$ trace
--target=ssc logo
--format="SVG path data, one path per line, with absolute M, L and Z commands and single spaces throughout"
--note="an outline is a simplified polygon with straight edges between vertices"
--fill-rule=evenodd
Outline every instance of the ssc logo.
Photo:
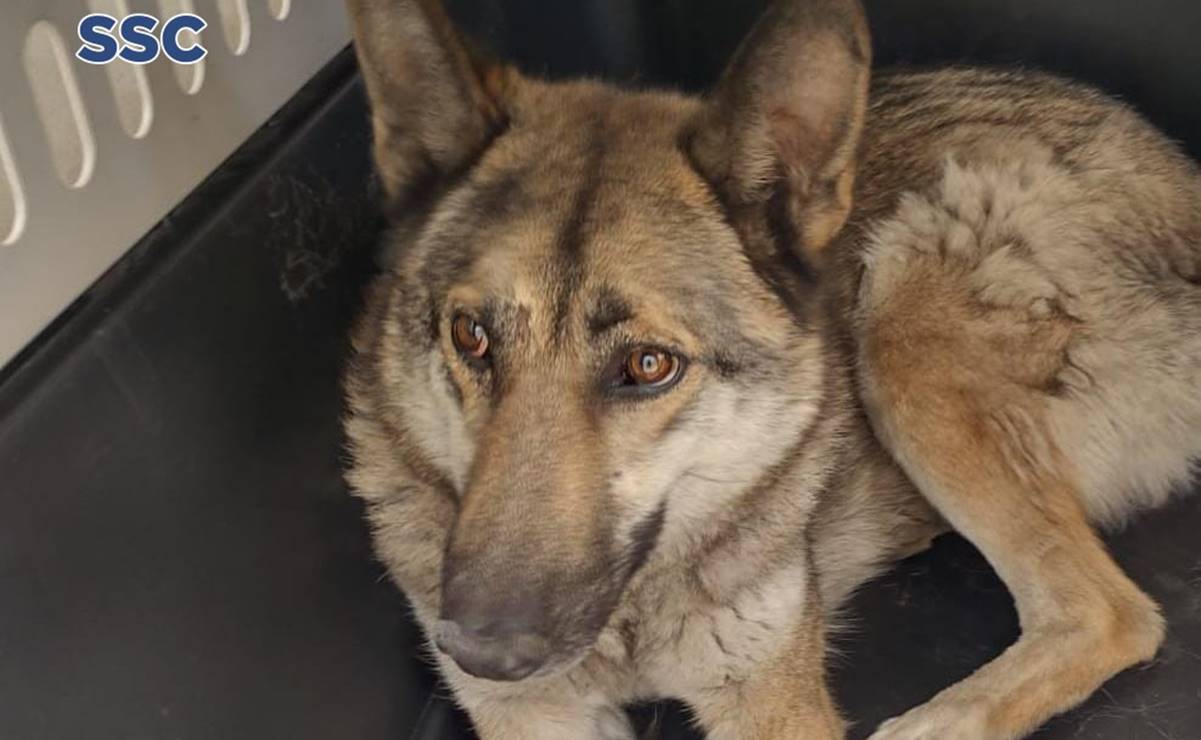
M 78 26 L 78 35 L 82 44 L 74 56 L 86 63 L 100 65 L 109 63 L 118 58 L 132 64 L 143 65 L 154 61 L 161 53 L 177 64 L 195 64 L 207 56 L 207 49 L 199 43 L 180 44 L 180 35 L 187 30 L 197 34 L 207 27 L 207 22 L 198 15 L 186 13 L 175 15 L 162 24 L 161 32 L 156 37 L 155 32 L 159 25 L 158 19 L 148 14 L 131 14 L 120 20 L 108 14 L 92 13 L 82 18 Z

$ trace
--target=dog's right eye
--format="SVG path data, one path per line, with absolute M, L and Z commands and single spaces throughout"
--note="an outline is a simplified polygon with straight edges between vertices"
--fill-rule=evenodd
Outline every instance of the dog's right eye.
M 490 341 L 487 333 L 483 326 L 469 316 L 459 315 L 454 320 L 452 326 L 452 339 L 457 350 L 469 359 L 474 360 L 482 360 L 487 356 L 490 345 Z

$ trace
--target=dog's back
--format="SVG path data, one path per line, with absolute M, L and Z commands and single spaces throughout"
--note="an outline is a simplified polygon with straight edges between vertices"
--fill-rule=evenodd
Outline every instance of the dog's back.
M 935 253 L 959 269 L 977 308 L 1007 308 L 1019 322 L 1030 316 L 1064 328 L 1047 347 L 1048 357 L 1008 354 L 1005 368 L 977 368 L 982 371 L 1024 372 L 1048 391 L 1048 433 L 1076 476 L 1090 516 L 1101 524 L 1120 524 L 1133 509 L 1157 505 L 1189 478 L 1191 461 L 1201 450 L 1201 311 L 1201 176 L 1195 163 L 1132 110 L 1090 88 L 1045 75 L 966 69 L 880 76 L 874 90 L 858 214 L 849 230 L 871 265 L 863 295 L 871 305 L 888 299 L 913 255 Z M 992 347 L 1012 340 L 1002 314 L 992 312 L 980 338 Z M 1037 442 L 1020 454 L 1038 456 Z

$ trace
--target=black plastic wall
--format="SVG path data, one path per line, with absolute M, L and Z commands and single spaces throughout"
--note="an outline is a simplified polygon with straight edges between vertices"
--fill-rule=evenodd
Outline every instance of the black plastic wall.
M 379 224 L 371 197 L 365 107 L 349 55 L 343 55 L 205 186 L 143 242 L 0 379 L 0 738 L 257 738 L 466 738 L 463 722 L 441 698 L 420 662 L 403 601 L 372 560 L 360 510 L 341 483 L 338 372 Z M 1016 62 L 1071 73 L 1121 94 L 1201 154 L 1200 5 L 1196 0 L 880 0 L 870 3 L 881 63 Z M 833 679 L 858 736 L 996 655 L 1017 633 L 1010 601 L 984 562 L 963 541 L 950 537 L 862 593 L 855 605 L 857 628 L 842 639 Z M 763 3 L 744 0 L 454 0 L 455 15 L 528 70 L 556 77 L 583 74 L 698 90 L 710 81 Z M 1173 632 L 1157 664 L 1119 677 L 1082 709 L 1051 724 L 1042 738 L 1196 738 L 1201 729 L 1201 496 L 1144 518 L 1134 530 L 1113 540 L 1116 552 L 1137 580 L 1164 604 Z M 661 717 L 663 738 L 690 738 L 676 710 L 641 713 Z

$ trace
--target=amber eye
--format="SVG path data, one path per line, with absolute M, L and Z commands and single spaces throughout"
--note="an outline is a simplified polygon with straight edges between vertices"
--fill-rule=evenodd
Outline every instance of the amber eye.
M 454 320 L 452 326 L 452 336 L 454 344 L 459 351 L 469 358 L 478 360 L 482 359 L 487 355 L 490 344 L 487 333 L 483 326 L 471 318 L 465 315 L 459 315 Z
M 650 387 L 660 387 L 665 386 L 673 382 L 679 374 L 681 362 L 677 357 L 663 350 L 654 348 L 638 348 L 631 352 L 626 362 L 626 373 L 631 382 L 639 386 Z

